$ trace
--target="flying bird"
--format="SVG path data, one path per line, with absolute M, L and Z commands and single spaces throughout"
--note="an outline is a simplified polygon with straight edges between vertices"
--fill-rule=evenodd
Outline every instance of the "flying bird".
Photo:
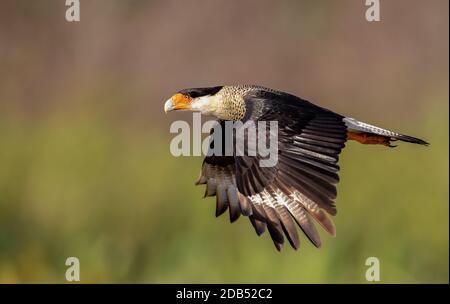
M 175 110 L 198 111 L 205 115 L 216 117 L 222 126 L 226 121 L 241 122 L 278 121 L 278 160 L 275 166 L 265 168 L 259 164 L 259 155 L 209 155 L 204 158 L 200 175 L 196 184 L 206 184 L 205 196 L 216 196 L 216 217 L 229 210 L 230 221 L 234 222 L 242 215 L 248 217 L 257 234 L 261 235 L 267 229 L 277 250 L 281 250 L 285 237 L 294 249 L 299 249 L 300 241 L 297 229 L 297 224 L 310 241 L 317 247 L 322 246 L 319 234 L 313 222 L 315 221 L 332 236 L 336 236 L 336 229 L 330 217 L 336 215 L 336 186 L 339 181 L 338 164 L 339 155 L 348 140 L 354 140 L 362 144 L 376 144 L 393 147 L 392 143 L 397 140 L 421 145 L 429 145 L 423 140 L 380 128 L 333 112 L 294 95 L 260 86 L 248 85 L 236 85 L 186 89 L 180 91 L 167 100 L 164 106 L 165 113 Z M 242 136 L 235 132 L 233 137 Z

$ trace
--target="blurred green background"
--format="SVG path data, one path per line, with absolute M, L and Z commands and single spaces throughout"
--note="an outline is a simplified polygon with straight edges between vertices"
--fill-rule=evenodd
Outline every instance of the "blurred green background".
M 381 22 L 366 22 L 364 1 L 354 0 L 336 1 L 131 1 L 108 0 L 81 1 L 81 22 L 66 23 L 64 0 L 18 1 L 0 1 L 0 282 L 65 282 L 65 259 L 70 256 L 79 257 L 81 264 L 81 282 L 198 283 L 365 283 L 366 257 L 375 256 L 381 261 L 381 283 L 448 283 L 449 190 L 448 135 L 448 2 L 444 0 L 422 1 L 381 1 Z M 215 199 L 202 199 L 204 188 L 193 186 L 202 162 L 200 157 L 173 158 L 169 152 L 169 124 L 176 119 L 192 119 L 185 113 L 163 114 L 163 102 L 179 89 L 233 83 L 259 84 L 293 93 L 342 114 L 431 141 L 430 147 L 402 144 L 394 149 L 348 143 L 341 157 L 341 181 L 338 188 L 337 238 L 322 233 L 323 247 L 317 250 L 303 236 L 301 249 L 297 252 L 286 246 L 281 253 L 276 251 L 267 233 L 258 238 L 246 218 L 229 225 L 227 215 L 215 219 Z

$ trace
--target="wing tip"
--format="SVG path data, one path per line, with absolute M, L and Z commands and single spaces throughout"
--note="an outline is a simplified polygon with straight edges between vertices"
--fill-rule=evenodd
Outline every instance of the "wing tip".
M 236 222 L 239 218 L 241 214 L 242 213 L 236 212 L 231 212 L 231 209 L 229 213 L 230 217 L 230 223 L 232 223 Z
M 279 243 L 275 241 L 273 242 L 275 246 L 275 247 L 279 253 L 280 251 L 281 253 L 282 248 L 283 250 L 283 244 L 281 243 Z

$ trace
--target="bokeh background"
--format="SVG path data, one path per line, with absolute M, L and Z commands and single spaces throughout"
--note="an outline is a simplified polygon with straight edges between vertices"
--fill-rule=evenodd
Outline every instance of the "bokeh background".
M 77 256 L 81 263 L 81 282 L 120 283 L 365 283 L 366 257 L 375 256 L 381 261 L 381 283 L 448 283 L 449 191 L 448 1 L 381 1 L 381 22 L 366 22 L 364 1 L 233 1 L 217 0 L 205 1 L 81 0 L 81 22 L 65 22 L 65 0 L 32 1 L 6 0 L 0 2 L 0 283 L 27 282 L 65 282 L 66 257 Z M 323 247 L 317 250 L 304 238 L 299 252 L 286 246 L 281 253 L 276 251 L 267 233 L 258 238 L 246 218 L 229 225 L 227 215 L 215 219 L 215 199 L 202 199 L 203 188 L 193 186 L 202 162 L 200 157 L 174 158 L 169 152 L 169 124 L 176 119 L 192 119 L 187 113 L 163 113 L 163 102 L 179 89 L 235 83 L 258 84 L 290 92 L 346 115 L 428 140 L 430 147 L 402 144 L 394 149 L 349 143 L 341 156 L 341 181 L 338 188 L 337 238 L 322 233 Z

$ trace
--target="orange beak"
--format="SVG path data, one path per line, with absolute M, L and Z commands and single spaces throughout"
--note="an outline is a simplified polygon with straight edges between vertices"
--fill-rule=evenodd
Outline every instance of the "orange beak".
M 191 109 L 191 106 L 192 98 L 186 95 L 179 93 L 178 93 L 174 95 L 168 100 L 167 100 L 164 106 L 164 110 L 166 113 L 170 111 L 177 110 L 187 110 Z

